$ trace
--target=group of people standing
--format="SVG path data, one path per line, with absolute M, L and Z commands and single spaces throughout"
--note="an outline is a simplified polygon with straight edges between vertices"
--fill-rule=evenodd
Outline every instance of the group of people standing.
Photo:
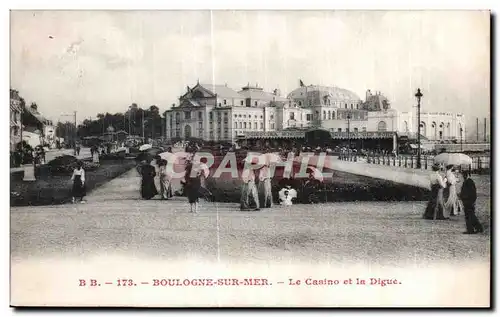
M 474 182 L 470 177 L 470 172 L 466 170 L 461 171 L 463 178 L 460 193 L 457 190 L 457 184 L 460 183 L 455 166 L 451 165 L 446 166 L 444 175 L 442 175 L 440 164 L 434 164 L 432 167 L 433 172 L 430 176 L 431 192 L 431 198 L 427 205 L 426 209 L 423 215 L 424 219 L 433 220 L 446 220 L 463 212 L 465 216 L 467 231 L 463 233 L 470 234 L 480 233 L 484 231 L 482 226 L 475 214 L 475 204 L 477 197 L 477 190 Z
M 273 206 L 272 187 L 271 182 L 272 176 L 269 164 L 267 164 L 255 170 L 245 169 L 242 173 L 242 178 L 243 184 L 241 190 L 240 209 L 241 211 L 260 210 L 260 207 L 266 208 L 270 208 Z

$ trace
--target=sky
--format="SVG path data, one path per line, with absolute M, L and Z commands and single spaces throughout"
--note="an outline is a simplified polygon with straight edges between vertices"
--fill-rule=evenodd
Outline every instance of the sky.
M 248 83 L 257 84 L 269 92 L 278 87 L 284 96 L 299 86 L 299 78 L 307 85 L 312 84 L 341 87 L 353 91 L 365 100 L 365 90 L 380 91 L 388 97 L 393 108 L 403 111 L 415 111 L 415 94 L 417 87 L 423 91 L 422 110 L 462 113 L 467 117 L 467 130 L 475 133 L 476 117 L 482 121 L 490 116 L 490 13 L 485 11 L 207 11 L 11 11 L 11 88 L 18 90 L 28 103 L 35 101 L 43 114 L 54 120 L 66 120 L 62 115 L 77 111 L 78 121 L 106 112 L 124 112 L 133 101 L 143 107 L 158 106 L 162 112 L 178 101 L 180 95 L 197 82 L 223 84 L 238 90 Z

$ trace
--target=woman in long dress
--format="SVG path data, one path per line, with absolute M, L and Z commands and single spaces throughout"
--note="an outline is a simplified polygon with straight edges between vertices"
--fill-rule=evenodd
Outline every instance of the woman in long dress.
M 73 181 L 72 192 L 72 202 L 75 203 L 77 198 L 78 199 L 83 203 L 84 202 L 83 197 L 85 197 L 86 193 L 85 182 L 85 172 L 83 168 L 83 163 L 80 161 L 78 161 L 77 166 L 73 171 L 73 173 L 71 179 Z
M 242 175 L 243 184 L 241 189 L 240 208 L 241 211 L 247 211 L 251 210 L 260 211 L 260 204 L 258 192 L 257 187 L 256 180 L 258 180 L 258 175 L 256 175 L 256 170 L 244 169 Z
M 167 200 L 172 197 L 171 177 L 167 171 L 167 161 L 162 159 L 158 160 L 159 171 L 160 181 L 160 191 L 161 199 Z
M 183 193 L 188 199 L 190 206 L 190 212 L 198 213 L 198 208 L 199 198 L 203 196 L 201 188 L 201 177 L 200 172 L 194 171 L 193 173 L 193 165 L 191 161 L 189 161 L 186 166 L 185 175 L 185 180 L 183 183 L 183 189 L 184 187 Z
M 152 198 L 158 194 L 158 192 L 154 180 L 156 173 L 155 168 L 150 164 L 152 159 L 148 158 L 145 163 L 141 167 L 140 171 L 142 179 L 141 186 L 141 194 L 142 198 L 148 200 Z
M 446 210 L 448 215 L 456 216 L 458 215 L 459 205 L 459 201 L 456 186 L 457 180 L 456 176 L 453 171 L 453 165 L 447 166 L 446 177 L 446 182 L 448 190 L 448 195 L 445 205 Z
M 446 185 L 439 171 L 441 166 L 435 164 L 432 167 L 433 172 L 430 176 L 431 192 L 431 198 L 428 203 L 425 212 L 423 216 L 424 219 L 435 220 L 442 220 L 449 219 L 444 206 L 443 191 Z
M 271 173 L 270 169 L 268 165 L 264 165 L 263 167 L 259 169 L 259 197 L 261 197 L 261 206 L 264 208 L 271 208 L 273 205 L 272 189 L 271 178 Z

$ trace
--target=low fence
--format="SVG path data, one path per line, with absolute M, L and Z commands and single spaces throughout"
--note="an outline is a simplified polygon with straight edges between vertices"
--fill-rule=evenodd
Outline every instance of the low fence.
M 371 164 L 376 164 L 408 168 L 417 169 L 417 156 L 367 156 L 367 162 Z M 483 155 L 485 156 L 476 156 L 472 157 L 472 164 L 468 167 L 472 173 L 481 174 L 489 174 L 491 167 L 491 160 L 490 156 Z M 434 156 L 422 155 L 420 159 L 421 165 L 421 169 L 426 170 L 430 170 L 434 163 Z

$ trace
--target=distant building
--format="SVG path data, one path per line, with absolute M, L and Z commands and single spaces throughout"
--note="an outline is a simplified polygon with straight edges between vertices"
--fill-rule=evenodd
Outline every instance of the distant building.
M 22 124 L 21 120 L 22 114 L 22 110 L 21 99 L 17 90 L 10 89 L 10 150 L 11 152 L 15 151 L 17 144 L 21 142 L 22 138 Z
M 378 138 L 380 132 L 392 142 L 392 134 L 403 135 L 407 138 L 416 139 L 417 125 L 416 114 L 409 112 L 401 112 L 392 108 L 389 99 L 380 92 L 366 91 L 365 102 L 355 93 L 344 88 L 315 85 L 302 85 L 289 93 L 287 97 L 281 97 L 278 88 L 272 92 L 265 92 L 262 87 L 247 85 L 237 92 L 226 85 L 204 85 L 199 83 L 192 88 L 188 87 L 186 93 L 179 98 L 179 104 L 166 112 L 166 135 L 168 140 L 196 138 L 208 141 L 226 141 L 231 142 L 246 136 L 256 138 L 277 137 L 276 131 L 283 131 L 291 129 L 323 129 L 335 134 L 339 140 L 348 139 Z M 421 134 L 424 138 L 435 141 L 458 140 L 461 132 L 465 136 L 465 117 L 460 114 L 429 112 L 422 112 L 421 117 Z M 279 136 L 291 135 L 286 133 Z

